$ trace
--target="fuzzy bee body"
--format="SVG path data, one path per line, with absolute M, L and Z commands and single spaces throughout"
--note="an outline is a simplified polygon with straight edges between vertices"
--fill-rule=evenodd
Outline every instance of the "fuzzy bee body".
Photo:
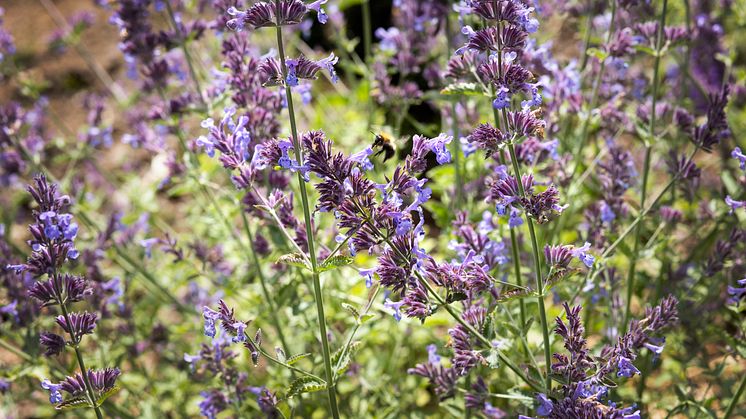
M 373 155 L 377 156 L 382 154 L 384 155 L 383 162 L 391 158 L 396 154 L 396 150 L 393 138 L 386 133 L 380 132 L 382 133 L 373 133 L 375 137 L 372 147 L 373 149 L 380 148 L 380 150 Z

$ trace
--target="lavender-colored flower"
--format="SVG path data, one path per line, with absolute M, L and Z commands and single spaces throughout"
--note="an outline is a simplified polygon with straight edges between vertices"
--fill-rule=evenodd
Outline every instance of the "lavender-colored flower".
M 739 147 L 735 147 L 732 151 L 731 153 L 731 157 L 738 160 L 740 169 L 746 171 L 746 154 L 743 153 Z
M 401 308 L 405 303 L 406 302 L 402 301 L 395 302 L 389 299 L 386 299 L 383 306 L 394 311 L 393 315 L 394 319 L 398 322 L 402 319 Z
M 620 356 L 617 365 L 618 370 L 617 375 L 620 377 L 625 377 L 630 378 L 636 374 L 640 374 L 640 371 L 635 367 L 630 359 L 623 356 Z
M 729 303 L 738 305 L 739 307 L 742 300 L 746 299 L 746 278 L 736 281 L 741 287 L 735 287 L 730 285 L 726 288 L 729 296 Z
M 81 301 L 87 296 L 92 294 L 92 289 L 88 287 L 84 278 L 67 274 L 62 275 L 57 275 L 45 281 L 36 281 L 29 292 L 30 296 L 35 298 L 45 306 L 63 303 L 69 303 Z
M 41 384 L 42 388 L 50 391 L 50 398 L 49 396 L 50 403 L 55 404 L 62 403 L 63 399 L 60 389 L 62 385 L 52 383 L 49 379 L 44 379 Z
M 484 123 L 479 125 L 467 138 L 467 142 L 475 144 L 481 149 L 485 151 L 485 157 L 489 157 L 498 152 L 500 148 L 504 143 L 506 139 L 505 134 L 488 123 Z
M 228 407 L 229 402 L 228 397 L 219 390 L 211 390 L 207 391 L 204 391 L 200 393 L 203 399 L 199 404 L 199 412 L 205 417 L 209 419 L 215 419 L 217 415 Z
M 737 209 L 742 208 L 746 208 L 746 201 L 740 201 L 732 199 L 730 195 L 725 196 L 725 201 L 726 205 L 730 207 L 729 213 L 734 213 Z
M 84 334 L 91 334 L 96 326 L 97 319 L 98 317 L 96 313 L 83 312 L 85 313 L 71 313 L 67 316 L 61 315 L 57 316 L 56 321 L 58 325 L 75 339 L 79 340 Z
M 554 406 L 552 401 L 543 393 L 539 393 L 536 397 L 539 404 L 538 409 L 537 407 L 536 413 L 540 416 L 549 416 L 552 412 Z
M 476 31 L 469 26 L 464 26 L 461 32 L 468 37 L 468 42 L 462 47 L 455 51 L 457 55 L 463 54 L 467 51 L 473 51 L 479 53 L 493 51 L 497 51 L 497 28 L 491 27 Z
M 204 334 L 208 337 L 215 338 L 216 331 L 216 327 L 215 323 L 220 317 L 219 313 L 213 310 L 208 307 L 203 307 L 204 329 Z
M 426 363 L 419 364 L 414 368 L 407 369 L 408 374 L 421 376 L 427 378 L 433 387 L 436 394 L 442 400 L 448 399 L 454 395 L 456 387 L 456 382 L 459 376 L 457 374 L 454 368 L 447 368 L 439 364 L 435 365 L 428 362 Z
M 66 343 L 63 337 L 53 333 L 47 332 L 42 332 L 40 336 L 40 341 L 41 345 L 45 347 L 44 355 L 48 357 L 57 355 L 63 351 L 65 347 Z

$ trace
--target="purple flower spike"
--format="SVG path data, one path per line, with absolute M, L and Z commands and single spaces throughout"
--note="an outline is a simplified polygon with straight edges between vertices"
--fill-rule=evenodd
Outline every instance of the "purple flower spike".
M 54 356 L 62 352 L 66 344 L 64 338 L 56 334 L 47 332 L 42 332 L 40 336 L 40 343 L 46 348 L 44 354 L 45 356 L 49 357 Z
M 91 334 L 95 328 L 98 316 L 94 313 L 83 312 L 85 313 L 69 313 L 67 317 L 60 315 L 56 318 L 57 324 L 66 332 L 78 339 L 86 334 Z

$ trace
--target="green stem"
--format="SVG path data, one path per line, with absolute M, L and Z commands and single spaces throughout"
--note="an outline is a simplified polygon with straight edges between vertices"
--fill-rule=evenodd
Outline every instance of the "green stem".
M 478 331 L 471 325 L 462 319 L 461 315 L 449 304 L 444 300 L 424 277 L 418 271 L 414 271 L 414 273 L 420 283 L 426 288 L 427 292 L 435 298 L 439 306 L 443 307 L 457 322 L 467 329 L 469 333 L 475 337 L 483 344 L 496 351 L 498 356 L 502 362 L 534 390 L 539 391 L 543 390 L 539 386 L 529 379 L 527 375 L 521 370 L 497 348 L 493 345 L 491 341 Z M 406 259 L 410 258 L 401 252 L 394 246 L 386 235 L 384 235 L 368 218 L 367 222 L 376 235 L 387 243 L 389 247 L 397 253 L 399 257 Z
M 543 337 L 544 347 L 546 375 L 545 380 L 545 389 L 547 393 L 551 391 L 551 346 L 549 336 L 549 331 L 544 300 L 544 287 L 541 269 L 541 259 L 539 255 L 539 249 L 538 242 L 532 219 L 526 214 L 527 223 L 531 241 L 537 292 L 537 299 L 539 307 L 539 314 Z M 520 193 L 523 198 L 527 197 L 522 182 L 522 175 L 512 140 L 507 143 L 508 150 Z M 498 36 L 498 66 L 500 75 L 502 76 L 502 46 L 500 40 L 500 36 Z M 502 115 L 504 130 L 508 129 L 507 111 L 503 107 Z M 497 116 L 497 111 L 493 108 L 493 115 L 499 127 L 499 122 Z M 502 33 L 501 22 L 498 21 L 497 27 L 498 33 Z M 517 259 L 514 263 L 518 264 L 520 263 Z M 497 2 L 495 2 L 495 7 L 497 10 Z
M 649 212 L 653 210 L 668 191 L 676 182 L 680 177 L 682 173 L 679 170 L 648 207 L 641 211 L 634 221 L 627 227 L 613 243 L 606 248 L 599 258 L 600 262 L 609 257 L 616 248 L 635 228 L 644 218 Z M 687 159 L 688 162 L 692 160 L 699 150 L 699 146 L 697 146 Z M 604 268 L 596 271 L 591 278 L 592 282 L 602 272 L 606 269 Z
M 519 252 L 517 236 L 515 231 L 513 228 L 509 228 L 513 266 L 517 285 L 522 287 L 523 283 L 521 273 L 520 252 Z M 519 299 L 520 311 L 521 328 L 522 330 L 526 323 L 526 311 L 524 299 Z M 493 108 L 493 114 L 496 125 L 498 129 L 501 127 L 500 121 L 497 110 Z M 499 153 L 499 160 L 502 165 L 506 165 L 506 159 L 504 151 L 501 149 Z
M 79 349 L 80 338 L 73 333 L 72 324 L 64 301 L 58 301 L 60 304 L 61 310 L 66 321 L 70 328 L 69 334 L 71 339 L 72 345 L 74 349 L 86 390 L 87 396 L 89 399 L 90 403 L 94 410 L 98 419 L 102 419 L 103 416 L 97 403 L 94 391 L 88 376 L 88 370 L 85 365 L 82 355 Z M 52 275 L 57 276 L 56 271 Z
M 0 347 L 2 347 L 8 351 L 23 359 L 30 362 L 33 358 L 32 356 L 24 352 L 10 343 L 6 342 L 4 339 L 0 338 Z
M 317 312 L 320 338 L 322 345 L 322 353 L 324 362 L 327 393 L 330 410 L 333 418 L 338 419 L 339 415 L 336 398 L 328 338 L 326 328 L 324 307 L 316 256 L 311 214 L 306 187 L 302 174 L 298 171 L 297 176 L 303 208 L 309 254 L 312 269 L 314 296 Z M 292 91 L 288 84 L 284 82 L 294 150 L 298 164 L 302 164 L 303 160 L 301 145 L 298 135 L 293 104 Z M 278 50 L 280 58 L 283 80 L 287 79 L 287 68 L 282 33 L 282 29 L 279 12 L 281 7 L 281 0 L 275 0 L 277 19 L 276 31 Z
M 335 365 L 335 382 L 339 379 L 336 375 L 336 371 L 340 368 L 353 341 L 355 335 L 359 329 L 362 325 L 361 317 L 365 315 L 369 312 L 381 288 L 380 284 L 376 284 L 372 294 L 365 306 L 362 312 L 361 316 L 356 319 L 356 324 L 342 349 L 340 357 L 337 365 Z
M 516 278 L 516 285 L 523 287 L 521 272 L 520 253 L 519 254 L 517 235 L 513 228 L 509 228 L 512 255 L 514 270 Z M 522 330 L 526 323 L 526 311 L 524 299 L 520 299 L 519 302 L 520 308 L 521 330 Z M 499 35 L 498 37 L 498 69 L 500 78 L 502 78 L 502 46 Z M 507 120 L 502 127 L 497 109 L 493 108 L 493 117 L 497 128 L 507 130 Z M 502 165 L 506 165 L 506 157 L 503 149 L 500 149 L 499 154 L 499 160 Z M 500 33 L 500 27 L 498 23 L 498 33 Z M 494 96 L 494 88 L 492 88 L 492 96 Z M 495 8 L 497 9 L 497 4 L 495 4 Z
M 733 413 L 737 405 L 740 398 L 743 394 L 746 387 L 746 374 L 743 374 L 740 384 L 723 417 L 723 419 L 728 419 Z
M 445 309 L 456 321 L 467 329 L 469 333 L 476 337 L 480 342 L 496 351 L 501 361 L 527 384 L 533 389 L 537 391 L 541 391 L 541 388 L 528 378 L 524 372 L 520 370 L 517 366 L 498 349 L 483 335 L 467 322 L 462 319 L 458 312 L 455 311 L 432 287 L 421 275 L 419 272 L 415 272 L 418 279 L 426 288 L 429 293 L 435 298 L 439 305 L 445 308 Z
M 242 209 L 241 214 L 243 223 L 249 242 L 248 248 L 249 247 L 252 259 L 255 265 L 255 269 L 257 273 L 264 297 L 269 307 L 271 313 L 269 317 L 271 318 L 279 339 L 286 354 L 290 353 L 289 347 L 285 338 L 279 319 L 279 312 L 276 307 L 272 296 L 269 292 L 266 282 L 266 279 L 254 246 L 254 241 L 253 234 L 250 228 L 245 212 Z
M 667 9 L 668 0 L 663 0 L 663 6 L 658 25 L 658 29 L 656 37 L 656 51 L 652 84 L 652 102 L 650 114 L 648 138 L 645 142 L 645 156 L 642 180 L 640 200 L 640 208 L 644 208 L 647 195 L 647 187 L 650 169 L 652 149 L 652 143 L 655 138 L 656 111 L 657 97 L 659 85 L 659 77 L 661 56 L 661 52 Z M 631 300 L 633 296 L 637 261 L 639 257 L 640 242 L 642 230 L 642 225 L 641 223 L 636 226 L 634 248 L 627 279 L 627 295 L 624 319 L 621 330 L 626 331 L 631 312 Z
M 537 292 L 537 300 L 539 307 L 539 313 L 542 329 L 546 367 L 546 376 L 545 383 L 547 391 L 551 391 L 551 346 L 549 336 L 549 331 L 544 300 L 544 285 L 541 270 L 541 260 L 539 254 L 538 242 L 533 221 L 526 213 L 526 218 L 532 246 Z M 526 194 L 523 185 L 521 172 L 512 142 L 508 143 L 508 149 L 521 196 L 525 198 Z

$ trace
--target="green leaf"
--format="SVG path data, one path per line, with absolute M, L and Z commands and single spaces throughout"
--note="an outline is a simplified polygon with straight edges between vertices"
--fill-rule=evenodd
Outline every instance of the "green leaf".
M 598 60 L 602 62 L 608 57 L 608 53 L 600 49 L 596 48 L 588 48 L 587 53 L 588 56 L 594 57 L 598 59 Z
M 519 299 L 531 297 L 535 297 L 536 293 L 532 290 L 527 288 L 528 289 L 516 289 L 505 292 L 500 295 L 496 300 L 497 303 L 503 303 Z
M 375 317 L 375 314 L 369 313 L 368 314 L 364 314 L 364 315 L 360 317 L 360 324 L 364 324 L 365 323 L 371 319 Z
M 634 47 L 636 51 L 644 53 L 653 56 L 657 55 L 655 49 L 649 46 L 640 44 L 641 45 L 635 45 Z
M 271 212 L 272 210 L 273 209 L 265 205 L 257 204 L 253 206 L 255 207 L 255 208 L 265 212 Z
M 293 365 L 301 360 L 311 356 L 311 353 L 300 353 L 302 354 L 297 354 L 290 357 L 284 362 L 289 365 Z
M 310 266 L 306 263 L 305 259 L 301 253 L 294 253 L 286 254 L 277 259 L 277 263 L 294 266 L 306 269 L 308 270 L 312 270 Z
M 86 399 L 81 397 L 82 398 L 76 398 L 64 401 L 56 405 L 55 408 L 58 410 L 69 410 L 81 408 L 86 408 L 91 407 L 89 403 Z
M 338 268 L 344 266 L 351 264 L 354 260 L 352 257 L 343 255 L 335 255 L 331 257 L 324 260 L 318 268 L 318 272 L 324 272 Z
M 491 348 L 487 357 L 486 358 L 489 367 L 493 369 L 497 369 L 499 367 L 500 363 L 499 353 L 497 349 L 495 348 Z
M 345 302 L 341 303 L 342 307 L 347 311 L 352 314 L 353 317 L 355 318 L 356 322 L 359 322 L 360 316 L 360 314 L 356 308 L 349 304 Z
M 296 395 L 304 393 L 309 393 L 319 391 L 326 388 L 326 384 L 312 377 L 304 376 L 305 377 L 300 377 L 293 381 L 286 390 L 286 398 L 291 398 Z
M 96 406 L 101 406 L 103 402 L 109 398 L 120 390 L 120 386 L 115 386 L 110 389 L 104 393 L 100 394 L 96 401 Z
M 352 354 L 358 350 L 361 344 L 361 341 L 353 341 L 349 346 L 346 351 L 344 346 L 335 351 L 331 358 L 332 364 L 336 366 L 336 370 L 337 374 L 342 374 L 346 370 L 349 365 L 351 361 Z
M 440 93 L 443 95 L 482 95 L 485 91 L 475 83 L 463 82 L 457 82 L 449 85 L 443 88 Z

